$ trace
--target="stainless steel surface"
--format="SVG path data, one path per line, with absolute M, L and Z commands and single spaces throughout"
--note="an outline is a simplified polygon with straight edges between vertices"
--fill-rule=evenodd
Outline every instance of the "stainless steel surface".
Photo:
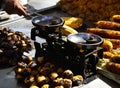
M 59 0 L 29 0 L 28 4 L 32 6 L 37 10 L 42 10 L 42 9 L 54 7 Z

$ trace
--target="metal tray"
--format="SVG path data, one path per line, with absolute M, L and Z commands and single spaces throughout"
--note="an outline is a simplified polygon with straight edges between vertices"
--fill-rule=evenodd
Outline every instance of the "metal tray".
M 102 61 L 102 58 L 99 62 L 100 65 L 101 63 L 101 67 L 99 64 L 97 67 L 99 73 L 112 80 L 119 84 L 120 84 L 120 75 L 116 74 L 115 74 L 111 72 L 106 69 L 106 66 L 105 66 L 108 61 L 108 59 L 103 59 Z

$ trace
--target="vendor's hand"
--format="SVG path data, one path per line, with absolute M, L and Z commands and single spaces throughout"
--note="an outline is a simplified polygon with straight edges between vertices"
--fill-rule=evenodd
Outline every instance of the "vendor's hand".
M 27 16 L 26 8 L 27 10 L 27 8 L 22 5 L 19 1 L 20 0 L 8 0 L 5 6 L 5 9 L 4 9 L 7 13 L 11 14 L 15 14 Z

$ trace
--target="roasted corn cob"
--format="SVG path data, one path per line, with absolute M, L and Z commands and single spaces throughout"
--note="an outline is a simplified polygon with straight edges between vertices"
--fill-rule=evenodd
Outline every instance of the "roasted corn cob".
M 107 70 L 109 70 L 109 71 L 120 75 L 120 64 L 112 62 L 108 62 L 106 66 Z
M 104 52 L 103 53 L 103 57 L 106 58 L 110 58 L 114 56 L 114 54 L 112 52 L 106 51 Z
M 104 29 L 119 30 L 120 32 L 120 23 L 109 21 L 103 21 L 105 20 L 96 22 L 97 27 Z
M 120 63 L 120 55 L 115 55 L 111 57 L 110 60 L 112 62 Z
M 113 15 L 111 19 L 111 20 L 115 22 L 119 22 L 120 24 L 120 15 Z
M 118 39 L 106 39 L 109 40 L 113 45 L 114 50 L 115 49 L 120 48 L 120 40 Z
M 119 50 L 114 50 L 110 51 L 104 51 L 103 54 L 104 59 L 105 58 L 109 58 L 109 59 L 113 57 L 114 56 L 118 56 L 120 54 Z
M 63 28 L 61 30 L 62 34 L 65 35 L 74 34 L 78 33 L 76 30 L 66 25 L 63 25 Z
M 70 28 L 75 28 L 76 29 L 80 27 L 81 25 L 82 27 L 83 22 L 82 18 L 74 17 L 63 17 L 63 18 L 65 21 L 65 25 L 72 27 Z
M 87 32 L 96 34 L 104 38 L 114 38 L 112 39 L 116 38 L 114 39 L 120 39 L 120 31 L 111 30 L 107 29 L 93 28 L 89 28 L 88 27 Z
M 102 45 L 103 49 L 106 51 L 111 51 L 113 48 L 113 44 L 108 40 L 104 39 L 104 41 Z
M 83 17 L 88 20 L 96 20 L 94 21 L 103 20 L 109 20 L 110 17 L 116 14 L 120 14 L 120 1 L 118 0 L 61 0 L 57 3 L 59 3 L 59 7 L 64 11 L 72 15 L 73 16 Z

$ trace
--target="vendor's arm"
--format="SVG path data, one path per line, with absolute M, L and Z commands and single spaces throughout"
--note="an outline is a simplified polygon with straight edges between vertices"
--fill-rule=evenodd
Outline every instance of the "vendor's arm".
M 21 4 L 19 0 L 0 0 L 0 3 L 2 7 L 0 8 L 3 8 L 7 13 L 12 14 L 12 13 L 15 14 L 27 16 L 26 7 L 25 7 Z M 1 4 L 1 2 L 2 2 L 2 3 Z

